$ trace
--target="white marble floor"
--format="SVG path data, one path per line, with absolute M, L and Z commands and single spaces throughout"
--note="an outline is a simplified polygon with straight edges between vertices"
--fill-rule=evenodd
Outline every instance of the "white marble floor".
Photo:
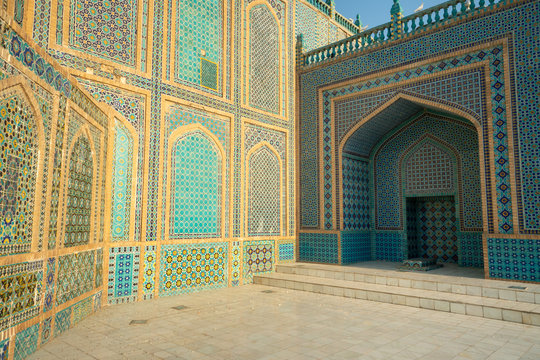
M 540 359 L 540 327 L 526 325 L 396 305 L 255 285 L 244 286 L 157 299 L 150 301 L 107 307 L 39 349 L 30 359 L 277 359 L 427 359 L 431 360 L 460 359 L 488 359 L 493 360 Z M 131 320 L 147 320 L 146 324 L 130 325 Z M 172 309 L 178 306 L 186 306 L 181 310 Z

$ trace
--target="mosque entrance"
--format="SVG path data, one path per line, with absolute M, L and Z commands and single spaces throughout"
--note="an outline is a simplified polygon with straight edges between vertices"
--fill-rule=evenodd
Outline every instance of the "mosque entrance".
M 458 220 L 456 214 L 456 205 L 454 196 L 443 196 L 439 197 L 410 197 L 406 199 L 408 259 L 418 258 L 428 260 L 432 260 L 436 263 L 458 263 Z
M 341 194 L 342 210 L 340 215 L 342 247 L 342 264 L 370 260 L 381 260 L 401 263 L 405 267 L 414 265 L 423 269 L 440 264 L 483 268 L 482 233 L 483 229 L 481 167 L 481 152 L 478 122 L 454 113 L 437 109 L 406 95 L 398 95 L 394 100 L 382 105 L 380 110 L 371 118 L 363 119 L 347 133 L 340 145 Z

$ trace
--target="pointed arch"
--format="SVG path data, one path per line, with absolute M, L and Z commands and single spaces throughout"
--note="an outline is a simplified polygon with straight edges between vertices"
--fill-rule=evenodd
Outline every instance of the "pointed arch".
M 246 65 L 246 69 L 244 77 L 245 87 L 245 99 L 246 105 L 271 114 L 281 115 L 283 107 L 282 102 L 283 98 L 282 83 L 281 77 L 283 72 L 282 65 L 283 57 L 282 55 L 283 45 L 281 40 L 283 35 L 278 16 L 272 7 L 265 0 L 256 0 L 249 4 L 246 9 L 246 14 L 248 27 L 245 30 L 246 37 L 245 50 L 246 55 L 245 59 Z M 262 69 L 268 72 L 275 70 L 276 74 L 272 79 L 271 73 L 267 73 L 267 76 L 256 76 L 255 81 L 262 78 L 264 89 L 270 88 L 268 81 L 275 81 L 274 88 L 270 91 L 275 91 L 275 95 L 266 90 L 264 91 L 251 81 L 253 71 L 252 64 L 254 58 L 253 43 L 254 35 L 253 37 L 251 26 L 259 26 L 260 24 L 252 19 L 252 12 L 258 9 L 260 9 L 268 14 L 267 19 L 272 21 L 275 28 L 275 41 L 276 51 L 272 52 L 276 54 L 276 59 L 275 69 L 270 66 L 268 57 L 261 55 Z M 268 100 L 257 99 L 255 103 L 253 94 L 260 94 L 260 97 L 268 99 L 274 97 L 275 103 L 267 104 Z M 264 38 L 268 41 L 273 35 L 271 26 L 267 26 Z M 268 49 L 268 44 L 266 44 L 264 49 Z
M 118 113 L 115 113 L 110 132 L 109 152 L 112 154 L 109 158 L 109 168 L 111 172 L 111 193 L 108 195 L 110 203 L 108 207 L 110 211 L 110 224 L 107 231 L 110 231 L 110 237 L 112 241 L 128 241 L 133 238 L 135 230 L 136 196 L 138 165 L 138 159 L 139 137 L 137 132 L 131 123 Z
M 92 220 L 95 216 L 94 197 L 94 190 L 98 170 L 97 165 L 97 156 L 95 150 L 95 145 L 91 137 L 89 126 L 85 124 L 78 131 L 73 138 L 69 145 L 64 169 L 65 179 L 63 197 L 63 212 L 64 216 L 62 237 L 63 241 L 61 246 L 66 247 L 78 246 L 91 243 L 95 225 Z
M 167 184 L 163 192 L 168 191 L 166 195 L 165 216 L 165 239 L 176 238 L 182 239 L 199 238 L 214 238 L 222 236 L 225 232 L 225 188 L 226 184 L 225 151 L 218 138 L 201 124 L 196 123 L 179 127 L 171 133 L 168 143 L 167 155 L 170 160 L 167 169 Z M 187 194 L 189 198 L 175 197 L 177 192 Z M 183 156 L 173 156 L 175 150 Z M 176 160 L 180 161 L 178 169 L 176 167 Z M 183 138 L 187 142 L 180 144 Z M 174 172 L 178 172 L 173 180 Z M 201 169 L 200 164 L 205 165 Z M 175 190 L 173 194 L 173 183 Z M 195 145 L 195 149 L 191 145 Z
M 2 215 L 0 221 L 4 222 L 3 231 L 0 235 L 1 239 L 0 256 L 37 251 L 39 243 L 40 204 L 42 199 L 45 147 L 45 134 L 43 122 L 38 104 L 33 95 L 33 91 L 22 76 L 14 76 L 0 81 L 0 145 L 0 166 L 5 166 L 4 176 L 0 178 L 0 182 L 3 186 L 0 192 L 0 205 L 2 209 Z M 20 126 L 4 127 L 9 122 L 24 121 L 28 124 L 19 123 Z M 25 208 L 22 201 L 11 201 L 17 197 L 27 199 Z M 14 240 L 14 234 L 25 240 L 16 244 Z M 19 139 L 17 135 L 23 135 L 23 139 Z M 11 151 L 1 151 L 3 147 Z M 10 157 L 3 160 L 3 156 Z M 13 194 L 7 193 L 9 189 Z M 20 224 L 22 218 L 24 222 Z
M 266 141 L 262 141 L 248 151 L 246 158 L 246 189 L 245 226 L 244 233 L 248 236 L 279 236 L 283 234 L 282 211 L 283 192 L 282 183 L 283 162 L 278 152 L 271 144 Z
M 468 126 L 475 130 L 478 137 L 478 152 L 480 164 L 484 163 L 484 146 L 481 118 L 469 110 L 460 105 L 402 90 L 386 101 L 348 130 L 339 143 L 337 157 L 337 166 L 334 171 L 333 188 L 336 189 L 336 182 L 341 180 L 343 176 L 343 155 L 347 142 L 365 125 L 375 119 L 394 104 L 401 101 L 406 101 L 422 107 L 424 109 L 419 116 L 425 115 L 431 111 L 438 112 L 459 118 L 465 120 L 464 125 Z M 480 166 L 481 196 L 484 202 L 486 198 L 485 175 L 486 170 L 484 166 Z M 337 211 L 341 218 L 343 217 L 343 189 L 340 185 L 337 195 Z M 482 222 L 485 230 L 487 225 L 487 213 L 489 210 L 486 205 L 482 205 Z M 404 119 L 396 126 L 399 126 L 410 119 Z M 324 179 L 321 177 L 320 181 L 322 187 L 324 184 Z M 321 216 L 324 217 L 324 211 L 321 211 Z M 334 221 L 338 217 L 334 213 Z M 375 151 L 373 146 L 370 151 Z M 337 227 L 342 228 L 341 223 Z M 321 204 L 324 204 L 322 197 Z

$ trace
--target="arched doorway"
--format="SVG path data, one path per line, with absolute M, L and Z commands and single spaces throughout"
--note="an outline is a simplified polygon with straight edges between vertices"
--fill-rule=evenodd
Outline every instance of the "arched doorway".
M 358 247 L 370 252 L 369 259 L 398 262 L 417 257 L 433 263 L 454 263 L 463 266 L 483 268 L 482 234 L 483 228 L 482 163 L 478 121 L 456 107 L 455 111 L 442 109 L 428 100 L 416 98 L 410 95 L 398 94 L 352 128 L 343 139 L 339 148 L 340 210 L 340 226 L 343 240 L 349 233 L 364 234 L 353 237 L 362 243 Z

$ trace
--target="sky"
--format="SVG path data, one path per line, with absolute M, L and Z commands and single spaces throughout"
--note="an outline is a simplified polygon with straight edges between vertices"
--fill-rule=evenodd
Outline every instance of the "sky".
M 368 25 L 371 28 L 381 25 L 390 21 L 390 10 L 393 4 L 393 0 L 335 0 L 336 10 L 347 18 L 355 19 L 357 14 L 359 14 L 364 26 Z M 423 9 L 425 9 L 446 2 L 445 0 L 399 0 L 404 11 L 404 16 L 411 15 L 423 2 L 424 6 Z

